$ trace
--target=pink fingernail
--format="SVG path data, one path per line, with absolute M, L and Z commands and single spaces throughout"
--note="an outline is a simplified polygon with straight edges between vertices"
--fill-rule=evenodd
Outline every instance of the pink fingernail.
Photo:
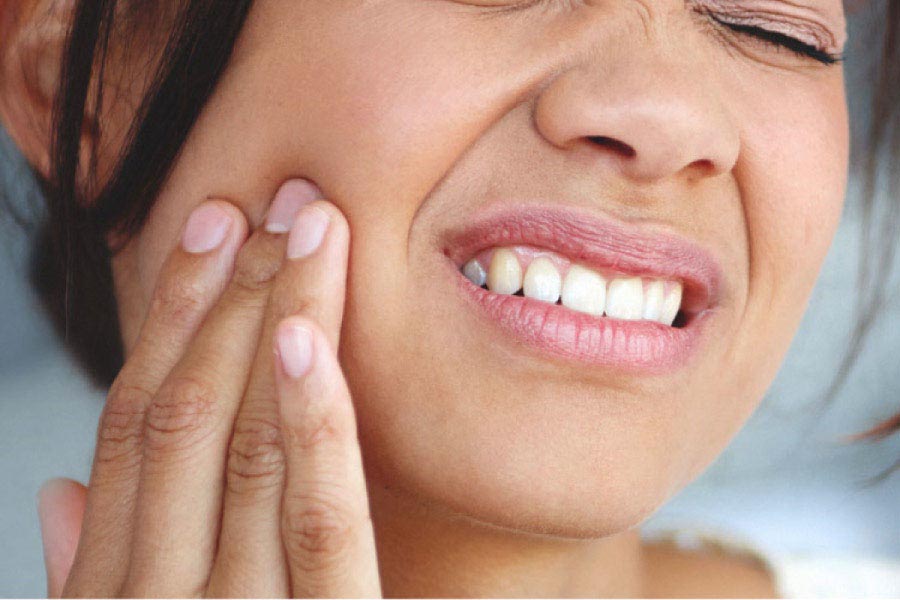
M 315 206 L 310 206 L 301 210 L 298 214 L 291 230 L 288 242 L 287 255 L 289 259 L 298 259 L 307 257 L 316 251 L 322 243 L 330 221 L 329 215 L 323 210 Z
M 266 231 L 277 234 L 286 233 L 290 230 L 299 209 L 306 204 L 323 197 L 322 192 L 310 181 L 304 179 L 290 180 L 281 186 L 269 208 L 265 224 Z
M 194 210 L 190 216 L 185 227 L 182 239 L 182 246 L 185 251 L 195 254 L 201 254 L 209 252 L 219 247 L 224 240 L 232 223 L 232 215 L 216 203 L 204 203 Z
M 283 370 L 290 378 L 297 379 L 303 377 L 309 370 L 312 363 L 313 347 L 311 332 L 303 326 L 294 324 L 285 324 L 280 326 L 276 334 L 277 349 L 282 365 Z

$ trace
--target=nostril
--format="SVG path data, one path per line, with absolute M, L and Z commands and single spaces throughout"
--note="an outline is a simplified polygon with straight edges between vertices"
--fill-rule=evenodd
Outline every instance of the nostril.
M 636 150 L 631 146 L 619 140 L 605 136 L 588 136 L 588 139 L 593 143 L 602 147 L 607 148 L 624 157 L 629 158 L 634 158 L 636 155 Z
M 694 172 L 697 176 L 704 177 L 715 174 L 717 168 L 715 162 L 709 159 L 701 159 L 695 161 L 688 166 L 689 170 Z

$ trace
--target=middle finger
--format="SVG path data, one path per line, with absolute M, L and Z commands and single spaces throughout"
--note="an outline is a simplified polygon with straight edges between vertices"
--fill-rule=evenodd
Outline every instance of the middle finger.
M 272 293 L 261 342 L 249 386 L 237 418 L 228 463 L 221 538 L 210 590 L 213 595 L 265 597 L 282 596 L 290 593 L 290 580 L 282 545 L 280 512 L 284 485 L 285 460 L 276 390 L 272 341 L 279 323 L 288 315 L 302 315 L 319 324 L 332 346 L 336 349 L 343 316 L 349 244 L 349 229 L 343 216 L 333 204 L 321 201 L 305 206 L 297 217 L 288 246 L 288 260 L 278 275 Z

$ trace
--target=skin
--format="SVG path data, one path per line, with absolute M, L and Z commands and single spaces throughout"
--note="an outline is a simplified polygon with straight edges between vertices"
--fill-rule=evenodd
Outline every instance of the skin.
M 154 461 L 152 424 L 126 453 L 132 465 L 104 489 L 102 459 L 94 467 L 80 545 L 66 593 L 193 594 L 211 584 L 212 593 L 418 595 L 641 595 L 670 592 L 663 555 L 643 552 L 632 529 L 710 463 L 757 404 L 787 350 L 838 222 L 845 188 L 848 139 L 842 70 L 714 26 L 679 0 L 547 2 L 504 12 L 513 2 L 448 0 L 314 1 L 259 0 L 253 8 L 232 65 L 206 108 L 142 231 L 116 255 L 113 265 L 128 362 L 109 398 L 107 416 L 123 402 L 139 415 L 169 410 L 190 423 L 204 397 L 228 408 L 218 418 L 196 422 L 198 442 L 160 434 L 166 460 Z M 637 375 L 548 358 L 481 327 L 447 276 L 436 237 L 466 223 L 467 215 L 500 199 L 553 203 L 690 239 L 712 253 L 724 272 L 721 298 L 702 346 L 685 366 L 669 374 Z M 283 259 L 284 237 L 259 228 L 283 182 L 301 177 L 318 185 L 333 223 L 320 253 L 299 262 Z M 765 12 L 768 26 L 815 34 L 834 53 L 844 44 L 843 10 L 838 0 L 752 0 L 744 4 Z M 46 106 L 23 100 L 29 77 L 9 76 L 1 90 L 4 123 L 33 165 L 46 165 Z M 308 385 L 279 386 L 279 365 L 271 357 L 278 323 L 297 313 L 320 343 Z M 197 258 L 178 248 L 191 211 L 212 197 L 235 217 L 233 246 Z M 297 402 L 328 405 L 325 443 L 289 444 L 310 425 L 284 408 Z M 110 139 L 100 147 L 100 173 L 108 171 L 129 116 L 126 101 L 106 111 Z M 2 4 L 6 33 L 36 31 L 40 1 Z M 282 493 L 303 480 L 316 485 L 312 512 Z M 322 519 L 316 526 L 281 527 L 293 509 Z M 590 142 L 589 136 L 607 136 L 631 147 L 633 154 Z M 352 555 L 374 570 L 376 545 L 379 571 L 341 571 Z M 308 547 L 328 569 L 297 569 Z M 332 544 L 296 543 L 324 527 Z M 24 44 L 8 41 L 4 57 L 30 56 Z M 116 396 L 117 389 L 146 389 L 143 401 Z M 736 586 L 723 583 L 726 595 L 753 593 L 754 585 Z M 133 72 L 123 55 L 109 77 Z M 317 452 L 330 468 L 308 471 Z M 705 3 L 733 15 L 735 3 Z M 355 466 L 357 430 L 364 468 Z M 251 288 L 252 302 L 228 290 Z M 54 570 L 58 592 L 66 567 Z M 138 97 L 139 84 L 122 88 Z

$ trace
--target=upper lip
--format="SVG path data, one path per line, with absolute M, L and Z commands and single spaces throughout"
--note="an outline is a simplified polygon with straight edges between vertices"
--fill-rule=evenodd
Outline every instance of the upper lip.
M 546 249 L 589 268 L 611 270 L 629 276 L 639 276 L 682 281 L 684 288 L 683 310 L 693 315 L 717 304 L 721 279 L 721 270 L 718 263 L 709 252 L 694 242 L 672 233 L 648 230 L 647 226 L 625 223 L 609 218 L 603 218 L 584 212 L 561 207 L 535 206 L 519 206 L 488 210 L 470 220 L 466 226 L 448 231 L 444 238 L 444 252 L 459 268 L 480 251 L 493 247 L 525 245 Z

